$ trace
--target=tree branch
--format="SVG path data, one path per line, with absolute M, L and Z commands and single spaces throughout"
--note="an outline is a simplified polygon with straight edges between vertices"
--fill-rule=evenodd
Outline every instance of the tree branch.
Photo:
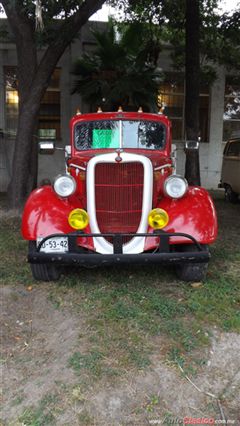
M 56 67 L 58 61 L 61 57 L 68 45 L 70 44 L 81 28 L 88 20 L 90 16 L 100 9 L 103 4 L 106 0 L 86 0 L 77 12 L 76 12 L 70 17 L 65 20 L 56 33 L 56 37 L 50 44 L 46 50 L 39 64 L 38 69 L 36 73 L 33 85 L 37 85 L 44 80 L 47 81 L 50 77 L 54 68 Z

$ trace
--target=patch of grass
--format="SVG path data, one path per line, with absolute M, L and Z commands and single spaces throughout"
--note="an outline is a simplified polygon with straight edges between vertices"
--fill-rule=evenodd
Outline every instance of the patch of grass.
M 169 363 L 174 365 L 174 366 L 179 368 L 179 373 L 181 368 L 184 370 L 184 374 L 191 376 L 195 375 L 198 371 L 200 366 L 201 367 L 202 367 L 206 364 L 206 360 L 203 358 L 198 354 L 191 354 L 191 356 L 188 352 L 188 357 L 185 352 L 183 352 L 178 348 L 174 347 L 173 346 L 167 354 L 168 362 Z
M 50 292 L 48 298 L 49 301 L 51 302 L 55 309 L 59 309 L 63 306 L 64 302 L 64 300 L 61 296 L 54 294 L 56 293 Z
M 21 283 L 25 283 L 30 280 L 32 280 L 30 273 L 29 268 L 26 261 L 27 251 L 27 243 L 22 238 L 20 232 L 21 226 L 21 222 L 20 218 L 9 218 L 5 217 L 0 219 L 0 241 L 1 263 L 1 271 L 0 284 L 11 284 L 16 282 Z
M 139 347 L 128 345 L 125 349 L 125 350 L 121 356 L 119 356 L 119 361 L 118 359 L 119 366 L 124 368 L 125 370 L 129 368 L 136 368 L 140 370 L 145 368 L 151 364 L 149 357 L 149 353 L 147 352 L 146 348 L 142 349 Z
M 187 301 L 186 303 L 188 308 L 198 321 L 204 321 L 205 323 L 217 325 L 223 329 L 229 331 L 235 331 L 240 332 L 240 282 L 239 278 L 219 273 L 218 279 L 207 280 L 203 288 L 199 289 L 200 291 L 187 290 Z
M 146 410 L 147 412 L 152 413 L 158 405 L 160 401 L 159 402 L 159 398 L 158 395 L 151 395 L 149 402 L 147 403 Z
M 81 308 L 88 312 L 88 318 L 90 341 L 97 349 L 98 353 L 105 354 L 102 358 L 92 358 L 91 353 L 87 356 L 80 354 L 75 354 L 71 360 L 71 365 L 76 371 L 83 367 L 90 374 L 100 377 L 107 374 L 105 359 L 111 358 L 114 372 L 118 375 L 129 369 L 143 369 L 150 365 L 150 355 L 153 349 L 150 336 L 168 336 L 167 348 L 177 348 L 182 352 L 188 353 L 201 345 L 206 345 L 208 341 L 200 324 L 188 317 L 189 310 L 184 299 L 177 299 L 174 294 L 170 297 L 163 295 L 161 289 L 156 284 L 149 286 L 139 280 L 137 285 L 127 282 L 121 286 L 110 285 L 106 286 L 81 288 L 80 292 L 84 302 Z M 97 375 L 94 370 L 96 361 L 98 362 Z
M 24 397 L 19 395 L 18 397 L 17 395 L 17 397 L 13 399 L 12 404 L 12 406 L 16 406 L 22 403 L 24 399 Z
M 168 353 L 168 357 L 169 361 L 171 361 L 180 366 L 183 368 L 185 363 L 185 356 L 181 353 L 180 349 L 176 348 L 177 347 L 172 347 Z
M 93 418 L 85 408 L 78 416 L 79 425 L 84 425 L 88 426 L 89 425 L 91 426 L 96 423 L 95 422 Z
M 37 407 L 32 406 L 27 408 L 19 418 L 19 421 L 26 426 L 39 426 L 56 425 L 56 412 L 57 408 L 56 405 L 58 401 L 58 396 L 54 394 L 46 394 L 42 399 Z
M 81 354 L 80 352 L 76 352 L 70 357 L 69 362 L 69 366 L 73 368 L 76 373 L 79 374 L 84 370 L 90 371 L 92 375 L 98 377 L 101 375 L 102 371 L 102 365 L 101 361 L 103 357 L 103 354 L 97 351 L 92 351 L 88 354 Z
M 39 407 L 39 409 L 31 408 L 27 408 L 19 419 L 21 423 L 27 426 L 38 426 L 53 425 L 54 420 L 54 416 L 50 413 L 43 413 Z
M 84 392 L 83 391 L 81 386 L 80 385 L 76 385 L 72 388 L 71 395 L 72 399 L 75 401 L 80 402 L 84 402 L 85 400 Z

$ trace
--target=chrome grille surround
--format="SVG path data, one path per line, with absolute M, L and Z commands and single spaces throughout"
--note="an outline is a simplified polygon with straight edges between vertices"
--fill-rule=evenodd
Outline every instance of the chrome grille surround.
M 122 163 L 140 162 L 143 166 L 144 172 L 144 179 L 142 205 L 142 214 L 137 233 L 143 233 L 147 232 L 148 224 L 148 216 L 149 212 L 152 208 L 152 199 L 153 177 L 153 169 L 151 161 L 146 156 L 131 153 L 121 152 Z M 95 192 L 95 168 L 98 163 L 116 163 L 116 152 L 113 153 L 101 154 L 94 157 L 89 161 L 87 168 L 87 209 L 90 219 L 91 233 L 100 233 L 99 225 L 98 225 L 96 213 Z M 134 254 L 143 252 L 145 240 L 145 237 L 135 237 L 123 246 L 123 253 L 130 253 Z M 104 254 L 113 254 L 113 245 L 104 238 L 102 237 L 93 237 L 96 252 Z

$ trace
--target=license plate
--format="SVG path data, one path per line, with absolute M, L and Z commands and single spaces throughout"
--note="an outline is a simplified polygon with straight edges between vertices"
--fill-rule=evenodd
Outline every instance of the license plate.
M 55 238 L 50 238 L 43 243 L 40 249 L 41 252 L 50 253 L 56 252 L 59 253 L 67 252 L 68 250 L 68 237 L 53 237 Z M 37 239 L 37 246 L 43 239 L 43 237 Z

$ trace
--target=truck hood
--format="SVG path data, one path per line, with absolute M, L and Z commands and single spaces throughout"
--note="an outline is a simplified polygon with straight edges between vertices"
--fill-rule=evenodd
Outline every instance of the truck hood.
M 142 150 L 124 149 L 124 152 L 127 152 L 139 155 L 141 155 L 145 156 L 151 160 L 154 170 L 156 167 L 160 167 L 163 166 L 167 164 L 172 164 L 172 161 L 170 157 L 158 151 L 158 152 L 150 150 Z M 109 150 L 104 149 L 104 150 L 91 151 L 79 152 L 79 155 L 75 156 L 68 160 L 68 166 L 75 165 L 82 167 L 86 167 L 90 159 L 97 155 L 109 153 L 114 152 L 116 152 L 116 150 L 109 149 Z

